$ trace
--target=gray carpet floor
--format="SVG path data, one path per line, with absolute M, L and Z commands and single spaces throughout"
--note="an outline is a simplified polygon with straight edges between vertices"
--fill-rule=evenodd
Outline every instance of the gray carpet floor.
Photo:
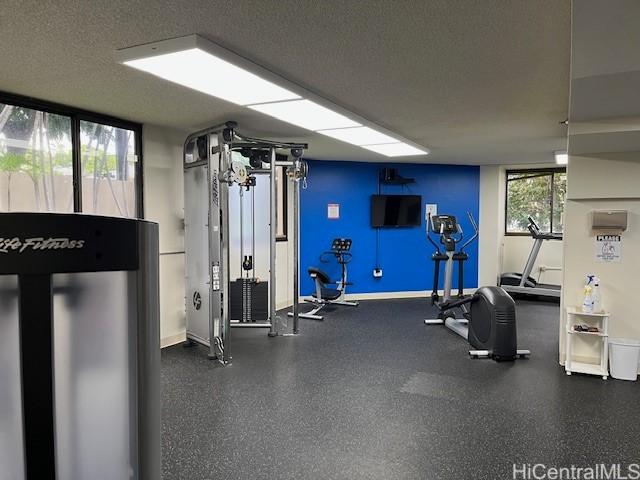
M 163 479 L 173 479 L 512 479 L 513 464 L 534 463 L 562 466 L 639 462 L 640 440 L 640 384 L 580 375 L 566 376 L 558 361 L 558 304 L 519 300 L 518 305 L 519 347 L 532 349 L 531 359 L 505 363 L 469 359 L 465 342 L 443 326 L 425 326 L 421 319 L 434 315 L 425 299 L 363 301 L 358 308 L 328 308 L 324 322 L 301 320 L 301 336 L 268 338 L 264 330 L 235 329 L 232 333 L 232 366 L 223 367 L 207 359 L 205 348 L 174 346 L 162 351 L 163 413 Z

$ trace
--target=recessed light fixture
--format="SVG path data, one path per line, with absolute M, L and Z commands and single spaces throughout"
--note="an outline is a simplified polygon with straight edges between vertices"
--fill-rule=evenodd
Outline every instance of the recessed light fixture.
M 568 163 L 568 153 L 565 151 L 556 151 L 555 153 L 554 151 L 555 159 L 556 163 L 562 165 L 567 165 Z
M 303 128 L 392 157 L 429 154 L 427 149 L 423 150 L 377 130 L 375 125 L 333 104 L 287 80 L 212 42 L 196 35 L 181 37 L 123 49 L 117 52 L 117 60 L 123 64 L 206 94 L 246 107 Z
M 397 139 L 377 131 L 371 128 L 363 126 L 364 127 L 347 128 L 324 130 L 317 132 L 357 146 L 368 145 L 395 143 L 399 140 Z
M 276 118 L 303 128 L 316 131 L 320 130 L 361 126 L 362 125 L 340 114 L 309 100 L 303 99 L 284 102 L 271 103 L 249 106 L 250 109 L 256 110 Z
M 400 143 L 373 145 L 366 145 L 362 147 L 389 157 L 408 156 L 427 155 L 429 150 L 422 150 L 408 144 L 400 142 Z
M 173 44 L 169 41 L 159 42 L 158 47 L 144 45 L 119 51 L 121 62 L 126 65 L 212 96 L 240 105 L 296 99 L 300 96 L 222 58 L 215 54 L 215 46 L 208 49 L 210 42 L 195 36 L 178 38 Z

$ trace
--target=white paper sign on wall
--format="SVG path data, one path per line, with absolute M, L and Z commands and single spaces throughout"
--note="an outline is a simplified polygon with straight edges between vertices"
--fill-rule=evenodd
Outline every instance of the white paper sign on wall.
M 425 207 L 425 220 L 428 220 L 430 215 L 432 216 L 437 215 L 437 204 L 426 204 Z
M 340 217 L 340 205 L 336 203 L 329 203 L 327 207 L 327 218 L 330 219 L 339 219 Z
M 595 245 L 596 255 L 596 259 L 598 262 L 609 263 L 620 263 L 621 259 L 621 235 L 597 235 Z

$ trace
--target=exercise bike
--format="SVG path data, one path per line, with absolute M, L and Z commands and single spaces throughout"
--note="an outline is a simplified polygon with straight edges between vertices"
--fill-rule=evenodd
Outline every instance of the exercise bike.
M 456 247 L 463 240 L 464 234 L 454 215 L 430 215 L 427 222 L 427 240 L 436 248 L 431 259 L 435 262 L 433 288 L 431 296 L 431 303 L 439 308 L 438 318 L 424 320 L 424 324 L 443 324 L 469 342 L 472 348 L 468 354 L 473 358 L 491 358 L 497 361 L 523 358 L 529 355 L 530 350 L 517 350 L 517 340 L 515 302 L 501 287 L 491 286 L 479 287 L 473 295 L 463 295 L 464 271 L 463 266 L 468 257 L 465 248 L 478 237 L 478 227 L 472 215 L 468 213 L 469 220 L 475 232 L 456 252 Z M 438 295 L 440 263 L 445 261 L 444 294 L 442 298 Z M 458 296 L 451 296 L 454 262 L 458 262 Z M 432 232 L 437 232 L 444 252 L 431 236 Z M 460 312 L 460 317 L 456 317 L 456 310 Z
M 319 320 L 323 320 L 324 317 L 317 314 L 328 304 L 356 307 L 359 303 L 356 301 L 350 301 L 346 300 L 346 286 L 352 284 L 348 282 L 347 275 L 347 264 L 351 262 L 352 258 L 351 250 L 352 240 L 347 238 L 335 238 L 332 242 L 331 249 L 322 253 L 319 259 L 321 263 L 329 263 L 333 257 L 341 268 L 341 275 L 339 280 L 334 282 L 325 271 L 317 267 L 308 267 L 308 273 L 314 282 L 315 290 L 311 296 L 303 299 L 305 302 L 314 304 L 315 306 L 311 311 L 304 313 L 299 313 L 298 317 L 308 319 Z M 336 285 L 336 289 L 328 286 L 332 284 Z M 288 316 L 293 316 L 290 311 Z

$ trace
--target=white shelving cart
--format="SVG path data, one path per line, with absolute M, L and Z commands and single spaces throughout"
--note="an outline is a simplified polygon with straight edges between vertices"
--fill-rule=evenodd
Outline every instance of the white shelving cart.
M 605 380 L 608 378 L 608 338 L 609 312 L 593 313 L 586 313 L 577 307 L 568 307 L 566 321 L 566 351 L 565 369 L 567 376 L 575 372 L 600 376 Z M 596 364 L 577 362 L 572 359 L 573 353 L 573 343 L 578 336 L 591 336 L 599 337 L 600 341 L 599 349 L 600 355 L 600 363 Z M 575 324 L 586 324 L 592 327 L 597 327 L 599 332 L 587 332 L 574 330 Z

